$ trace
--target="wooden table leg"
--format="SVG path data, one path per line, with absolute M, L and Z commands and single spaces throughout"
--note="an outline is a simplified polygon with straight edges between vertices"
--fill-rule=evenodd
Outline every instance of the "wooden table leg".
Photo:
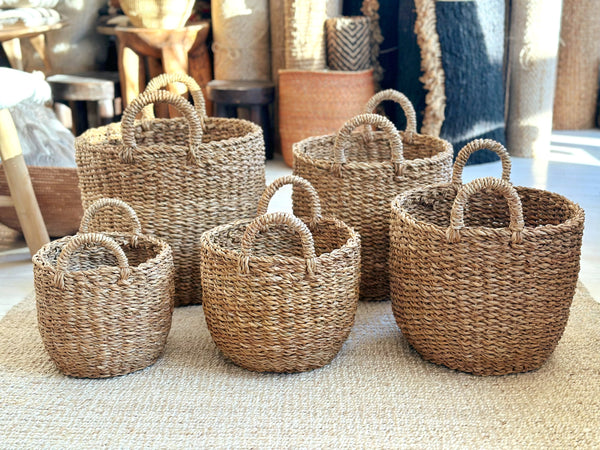
M 19 38 L 15 38 L 1 42 L 2 46 L 5 52 L 9 62 L 12 68 L 19 70 L 23 70 L 23 61 L 21 47 Z
M 163 74 L 163 69 L 161 60 L 153 57 L 148 56 L 146 59 L 148 64 L 149 74 L 150 79 L 154 78 L 159 75 Z M 168 118 L 169 114 L 168 105 L 159 103 L 159 104 L 154 105 L 155 115 L 159 118 Z
M 119 39 L 118 62 L 122 95 L 123 108 L 130 104 L 139 95 L 140 83 L 140 58 L 132 49 L 128 47 Z
M 164 73 L 188 73 L 188 49 L 181 45 L 170 45 L 164 46 L 161 50 L 162 56 L 162 62 Z M 186 88 L 177 83 L 168 87 L 170 91 L 179 95 L 185 94 Z M 170 117 L 176 117 L 182 115 L 174 108 L 169 105 L 169 111 Z
M 45 34 L 40 34 L 29 38 L 29 41 L 39 55 L 44 65 L 45 70 L 46 74 L 50 74 L 52 69 L 48 56 L 46 45 L 46 39 Z

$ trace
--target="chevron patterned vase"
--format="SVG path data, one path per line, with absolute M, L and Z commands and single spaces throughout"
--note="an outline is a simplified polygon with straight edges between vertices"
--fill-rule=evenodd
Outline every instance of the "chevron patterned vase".
M 368 69 L 370 66 L 370 37 L 369 18 L 361 16 L 354 17 L 342 17 L 330 18 L 326 22 L 327 63 L 329 68 L 333 70 L 355 71 Z

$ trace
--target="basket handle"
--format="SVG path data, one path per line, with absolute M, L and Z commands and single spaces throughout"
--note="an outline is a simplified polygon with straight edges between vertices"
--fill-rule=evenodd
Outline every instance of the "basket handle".
M 177 72 L 179 73 L 162 74 L 155 77 L 148 83 L 144 91 L 145 92 L 157 91 L 172 83 L 181 83 L 185 85 L 190 93 L 194 102 L 194 106 L 197 112 L 203 127 L 206 116 L 207 117 L 205 100 L 200 87 L 194 78 L 182 72 Z M 150 120 L 155 118 L 154 112 L 150 105 L 147 105 L 142 111 L 142 120 Z
M 394 171 L 396 176 L 400 176 L 402 171 L 402 166 L 404 162 L 403 151 L 403 145 L 398 131 L 390 120 L 378 114 L 362 114 L 352 118 L 345 123 L 338 132 L 334 144 L 334 160 L 331 169 L 337 176 L 341 176 L 341 170 L 342 166 L 346 161 L 345 149 L 350 139 L 353 130 L 357 127 L 363 125 L 373 125 L 384 131 L 390 137 L 391 153 L 391 161 L 394 166 Z
M 116 256 L 120 270 L 119 284 L 125 283 L 131 272 L 128 260 L 122 249 L 116 241 L 107 235 L 99 233 L 87 233 L 74 235 L 63 248 L 57 259 L 54 281 L 54 285 L 60 289 L 64 289 L 64 276 L 68 269 L 68 262 L 74 251 L 80 247 L 87 244 L 98 244 L 110 251 Z
M 187 121 L 189 126 L 189 138 L 188 163 L 197 164 L 196 150 L 202 143 L 203 130 L 201 122 L 196 111 L 189 102 L 182 97 L 167 91 L 160 90 L 143 93 L 134 100 L 124 111 L 121 124 L 122 131 L 123 147 L 120 156 L 123 162 L 130 163 L 134 161 L 134 154 L 137 148 L 134 131 L 135 129 L 135 119 L 138 113 L 146 106 L 158 102 L 167 103 L 173 106 L 183 114 Z
M 242 273 L 249 273 L 249 262 L 251 254 L 252 244 L 254 240 L 259 232 L 268 230 L 270 225 L 286 225 L 298 233 L 300 237 L 308 274 L 311 276 L 315 273 L 317 259 L 312 235 L 306 224 L 296 217 L 289 213 L 281 212 L 275 212 L 262 215 L 257 217 L 248 224 L 241 241 L 241 248 L 240 269 Z
M 461 230 L 464 228 L 464 208 L 470 196 L 485 189 L 489 189 L 495 191 L 504 196 L 507 201 L 510 214 L 510 221 L 509 228 L 512 232 L 511 242 L 516 243 L 522 243 L 522 232 L 524 228 L 524 221 L 521 201 L 515 188 L 508 182 L 504 180 L 492 177 L 487 177 L 474 180 L 462 186 L 458 192 L 453 204 L 450 216 L 450 226 L 447 228 L 446 235 L 448 242 L 459 242 Z
M 133 208 L 123 201 L 115 198 L 101 198 L 92 203 L 85 211 L 81 222 L 79 232 L 82 233 L 89 233 L 89 229 L 91 221 L 100 210 L 111 207 L 118 208 L 129 218 L 133 225 L 132 245 L 137 247 L 137 238 L 141 233 L 141 224 L 137 215 Z
M 502 179 L 508 182 L 510 181 L 511 165 L 510 157 L 504 146 L 498 142 L 491 139 L 476 139 L 466 144 L 459 152 L 456 158 L 453 168 L 452 183 L 455 184 L 462 184 L 462 175 L 464 167 L 470 156 L 475 152 L 482 149 L 488 149 L 494 152 L 500 157 L 502 165 Z
M 266 188 L 259 201 L 257 211 L 257 215 L 260 216 L 267 213 L 269 203 L 273 196 L 279 189 L 285 185 L 293 185 L 294 189 L 298 187 L 303 189 L 309 197 L 310 205 L 312 210 L 312 214 L 310 220 L 310 224 L 316 224 L 321 218 L 321 209 L 320 200 L 317 192 L 309 181 L 301 177 L 294 175 L 288 175 L 277 179 L 270 185 Z
M 416 113 L 413 105 L 409 99 L 402 93 L 393 89 L 388 89 L 376 93 L 366 104 L 364 110 L 365 113 L 374 113 L 378 105 L 384 101 L 391 100 L 399 104 L 405 114 L 407 122 L 405 133 L 405 139 L 412 135 L 417 133 L 417 128 Z

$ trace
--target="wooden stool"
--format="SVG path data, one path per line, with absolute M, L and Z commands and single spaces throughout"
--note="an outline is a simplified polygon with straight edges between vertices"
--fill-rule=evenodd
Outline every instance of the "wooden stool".
M 218 117 L 237 117 L 249 120 L 261 126 L 263 131 L 267 159 L 273 159 L 273 135 L 269 109 L 269 105 L 273 102 L 275 93 L 274 84 L 266 81 L 237 81 L 213 80 L 207 84 L 207 96 L 214 104 L 214 115 Z
M 67 128 L 71 128 L 76 137 L 89 128 L 107 124 L 116 121 L 121 112 L 121 102 L 120 98 L 115 99 L 115 90 L 120 93 L 119 78 L 118 73 L 104 72 L 91 72 L 69 75 L 52 75 L 46 79 L 52 90 L 52 96 L 55 103 L 55 111 L 59 119 Z M 72 114 L 68 114 L 62 105 L 67 105 L 71 110 Z

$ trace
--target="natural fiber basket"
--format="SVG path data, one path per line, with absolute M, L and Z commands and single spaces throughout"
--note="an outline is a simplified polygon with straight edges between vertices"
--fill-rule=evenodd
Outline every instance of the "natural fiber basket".
M 39 206 L 48 232 L 51 237 L 62 237 L 76 232 L 83 214 L 76 168 L 54 167 L 28 166 L 28 170 Z M 14 207 L 8 207 L 0 206 L 0 223 L 20 232 L 22 231 L 21 226 Z M 10 195 L 8 184 L 3 170 L 0 170 L 0 195 Z
M 537 369 L 549 358 L 564 331 L 577 280 L 584 219 L 584 212 L 578 205 L 558 194 L 526 187 L 513 187 L 507 182 L 511 164 L 504 165 L 504 180 L 488 177 L 461 186 L 460 174 L 469 154 L 478 149 L 502 146 L 488 141 L 474 141 L 461 149 L 455 167 L 454 182 L 415 189 L 398 196 L 393 202 L 390 235 L 390 281 L 393 313 L 403 335 L 426 360 L 455 369 L 479 375 L 501 375 Z M 502 150 L 502 159 L 509 160 L 506 151 Z
M 337 354 L 348 335 L 353 324 L 357 307 L 360 270 L 360 238 L 352 229 L 337 219 L 321 217 L 318 196 L 310 184 L 298 177 L 289 176 L 278 179 L 265 192 L 258 207 L 258 216 L 253 220 L 243 220 L 218 227 L 205 233 L 201 236 L 203 305 L 208 328 L 217 347 L 236 364 L 253 371 L 290 372 L 306 371 L 328 364 Z M 306 223 L 288 213 L 266 213 L 269 200 L 279 187 L 290 183 L 305 190 L 311 199 L 311 216 Z
M 194 0 L 155 0 L 151 1 L 143 0 L 120 0 L 119 3 L 123 11 L 128 17 L 134 27 L 145 28 L 174 29 L 183 27 L 191 15 L 195 2 Z
M 324 207 L 324 214 L 338 218 L 356 229 L 361 235 L 362 247 L 361 300 L 383 300 L 389 297 L 387 260 L 388 256 L 389 213 L 390 203 L 396 195 L 411 188 L 449 180 L 452 158 L 452 146 L 442 139 L 417 134 L 414 128 L 399 133 L 391 122 L 383 116 L 365 113 L 350 120 L 336 134 L 306 139 L 294 146 L 294 173 L 309 180 L 318 192 Z M 301 216 L 307 215 L 309 204 L 302 192 L 294 192 L 294 213 Z M 374 125 L 383 131 L 372 132 L 369 126 L 363 135 L 351 131 L 362 125 Z M 406 110 L 410 125 L 415 123 L 412 106 Z
M 123 115 L 122 123 L 90 130 L 76 139 L 76 156 L 83 202 L 85 207 L 98 198 L 106 196 L 123 199 L 135 209 L 145 230 L 149 233 L 164 239 L 172 246 L 176 271 L 176 306 L 201 302 L 199 239 L 201 233 L 218 225 L 245 217 L 253 217 L 261 194 L 265 187 L 264 169 L 265 152 L 262 128 L 246 120 L 205 117 L 196 111 L 203 111 L 203 101 L 195 102 L 196 110 L 184 99 L 168 92 L 158 90 L 144 93 L 127 107 Z M 134 121 L 137 114 L 146 106 L 157 102 L 166 102 L 176 107 L 185 116 L 171 119 L 154 119 Z M 113 224 L 103 220 L 103 229 L 119 228 L 119 223 Z M 193 95 L 201 96 L 199 89 Z
M 330 69 L 335 70 L 346 70 L 350 71 L 365 70 L 371 67 L 370 26 L 369 18 L 362 16 L 355 16 L 351 17 L 336 17 L 325 20 L 327 52 L 327 64 Z
M 164 241 L 142 234 L 139 222 L 133 209 L 117 199 L 101 199 L 87 209 L 81 224 L 80 234 L 63 238 L 45 245 L 33 257 L 35 288 L 39 329 L 44 346 L 59 370 L 65 374 L 76 377 L 100 378 L 126 374 L 146 367 L 154 363 L 163 352 L 171 325 L 174 289 L 173 275 L 174 271 L 171 249 Z M 133 224 L 133 234 L 115 233 L 88 233 L 92 217 L 104 207 L 117 207 L 123 210 Z

